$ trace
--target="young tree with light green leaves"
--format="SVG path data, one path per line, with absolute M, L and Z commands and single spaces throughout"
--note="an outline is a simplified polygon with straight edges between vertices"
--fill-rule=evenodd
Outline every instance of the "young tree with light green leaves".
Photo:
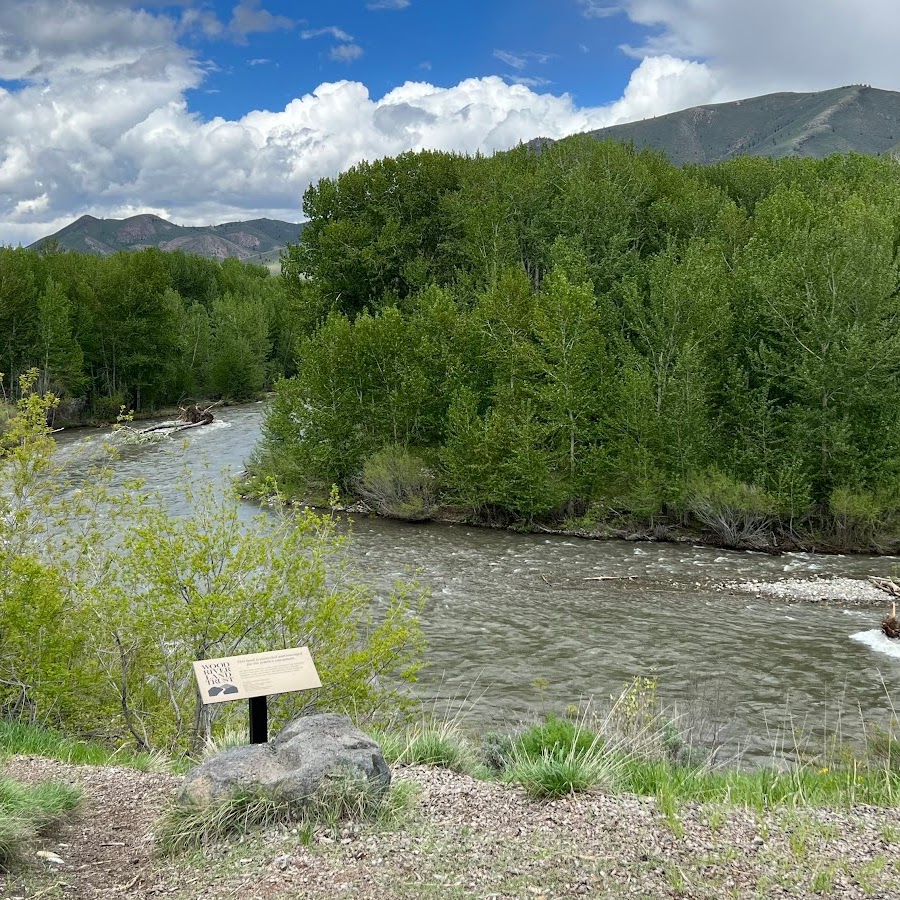
M 17 414 L 0 437 L 0 714 L 53 725 L 72 734 L 134 741 L 144 748 L 194 753 L 211 734 L 215 716 L 199 704 L 190 663 L 204 658 L 309 645 L 323 681 L 323 688 L 310 696 L 282 698 L 275 707 L 275 720 L 312 708 L 344 711 L 357 717 L 393 713 L 403 702 L 403 685 L 414 678 L 423 647 L 417 614 L 424 594 L 412 583 L 400 583 L 384 598 L 357 580 L 349 568 L 336 522 L 310 513 L 242 519 L 235 495 L 215 496 L 186 485 L 192 513 L 178 518 L 137 483 L 128 483 L 121 493 L 111 490 L 109 460 L 102 454 L 83 485 L 66 484 L 64 467 L 56 465 L 46 417 L 56 398 L 35 392 L 36 370 L 23 381 Z

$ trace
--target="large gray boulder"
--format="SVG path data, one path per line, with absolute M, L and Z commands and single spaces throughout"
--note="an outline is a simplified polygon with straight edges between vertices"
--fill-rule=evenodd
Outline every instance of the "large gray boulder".
M 348 717 L 336 714 L 324 714 L 298 718 L 289 723 L 268 743 L 231 748 L 209 759 L 188 773 L 178 796 L 179 803 L 206 806 L 218 800 L 243 792 L 261 792 L 275 799 L 298 802 L 310 797 L 328 780 L 348 775 L 366 785 L 377 795 L 386 792 L 390 784 L 390 772 L 378 744 L 355 726 Z

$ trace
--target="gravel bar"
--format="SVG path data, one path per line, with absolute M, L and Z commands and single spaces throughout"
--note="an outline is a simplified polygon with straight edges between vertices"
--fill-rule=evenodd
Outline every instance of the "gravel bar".
M 765 598 L 782 601 L 812 603 L 838 603 L 852 607 L 890 607 L 891 596 L 867 580 L 842 577 L 813 577 L 784 579 L 773 581 L 754 580 L 722 583 L 715 586 L 716 590 L 750 594 Z

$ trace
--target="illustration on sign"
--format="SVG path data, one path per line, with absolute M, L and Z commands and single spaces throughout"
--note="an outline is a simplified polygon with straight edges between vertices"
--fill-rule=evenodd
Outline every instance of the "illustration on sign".
M 198 661 L 192 664 L 203 703 L 207 704 L 284 693 L 321 687 L 321 682 L 307 646 L 285 650 Z

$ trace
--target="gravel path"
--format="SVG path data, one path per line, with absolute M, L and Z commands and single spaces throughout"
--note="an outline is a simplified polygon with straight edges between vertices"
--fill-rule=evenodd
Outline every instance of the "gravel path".
M 44 845 L 64 860 L 56 867 L 37 858 L 29 871 L 0 880 L 0 896 L 7 898 L 172 898 L 186 900 L 289 898 L 358 898 L 364 900 L 399 898 L 482 898 L 488 900 L 585 897 L 672 898 L 900 898 L 900 810 L 858 808 L 848 811 L 807 810 L 759 813 L 716 806 L 687 806 L 666 816 L 653 799 L 588 793 L 548 803 L 529 802 L 518 790 L 437 769 L 413 768 L 396 770 L 395 778 L 412 782 L 419 791 L 413 807 L 393 829 L 348 826 L 338 834 L 319 832 L 307 848 L 290 831 L 274 830 L 216 847 L 174 863 L 152 855 L 152 824 L 173 796 L 179 779 L 114 767 L 77 767 L 46 759 L 15 758 L 6 766 L 9 774 L 27 781 L 64 780 L 82 785 L 86 794 L 83 818 Z
M 758 581 L 728 582 L 716 585 L 716 590 L 754 594 L 760 597 L 783 601 L 823 603 L 821 602 L 833 602 L 852 607 L 881 607 L 886 609 L 890 607 L 891 597 L 885 592 L 866 580 L 841 577 L 814 577 L 810 578 L 783 579 L 776 581 Z

